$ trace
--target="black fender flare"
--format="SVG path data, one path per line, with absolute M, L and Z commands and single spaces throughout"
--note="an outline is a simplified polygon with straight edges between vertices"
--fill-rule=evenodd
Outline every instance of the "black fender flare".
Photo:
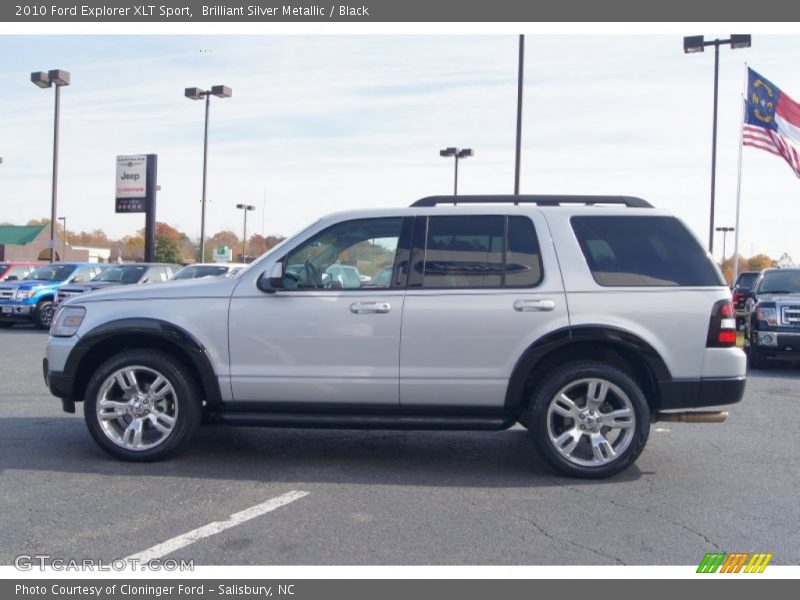
M 518 360 L 510 378 L 505 400 L 505 411 L 518 412 L 523 404 L 523 394 L 528 375 L 552 352 L 566 348 L 572 345 L 583 344 L 601 343 L 607 346 L 636 354 L 647 365 L 657 391 L 661 384 L 672 380 L 671 373 L 659 353 L 647 342 L 631 332 L 612 326 L 586 325 L 574 327 L 565 327 L 554 331 L 540 338 L 530 345 Z
M 77 377 L 81 369 L 84 359 L 100 346 L 125 337 L 139 337 L 159 341 L 169 346 L 178 347 L 191 364 L 198 376 L 208 405 L 221 405 L 222 401 L 219 383 L 205 347 L 191 334 L 177 325 L 160 319 L 144 318 L 124 318 L 104 323 L 84 334 L 69 355 L 63 372 L 65 376 Z

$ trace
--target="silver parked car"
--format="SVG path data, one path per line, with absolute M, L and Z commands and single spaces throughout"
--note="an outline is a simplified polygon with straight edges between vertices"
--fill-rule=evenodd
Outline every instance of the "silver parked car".
M 451 196 L 422 199 L 409 208 L 355 211 L 330 215 L 269 251 L 235 279 L 209 278 L 157 286 L 128 286 L 71 299 L 58 310 L 48 342 L 43 372 L 51 391 L 70 413 L 81 400 L 88 429 L 101 448 L 123 460 L 155 460 L 172 454 L 186 445 L 205 414 L 210 421 L 231 425 L 307 427 L 500 430 L 522 422 L 542 456 L 557 470 L 574 477 L 606 477 L 629 467 L 644 449 L 652 420 L 721 421 L 725 413 L 695 409 L 739 402 L 744 392 L 746 359 L 735 345 L 735 320 L 729 287 L 699 242 L 678 219 L 634 197 L 460 196 L 456 207 Z M 330 285 L 335 265 L 366 264 L 376 276 L 369 285 Z

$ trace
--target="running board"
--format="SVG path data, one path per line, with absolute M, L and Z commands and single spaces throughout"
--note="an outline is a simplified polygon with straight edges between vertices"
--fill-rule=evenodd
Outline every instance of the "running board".
M 728 412 L 724 411 L 688 411 L 684 412 L 659 412 L 655 413 L 655 422 L 677 422 L 700 423 L 722 423 L 728 418 Z
M 312 414 L 265 412 L 220 411 L 213 414 L 213 420 L 227 425 L 296 428 L 402 430 L 502 430 L 511 427 L 517 421 L 503 416 L 479 416 L 459 415 L 453 416 L 372 414 Z

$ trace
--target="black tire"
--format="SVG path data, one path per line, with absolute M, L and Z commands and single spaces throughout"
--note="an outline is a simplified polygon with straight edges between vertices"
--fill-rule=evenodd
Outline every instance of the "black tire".
M 769 366 L 766 355 L 763 350 L 762 350 L 752 343 L 751 342 L 748 349 L 747 356 L 748 368 L 757 370 L 760 369 L 765 369 Z
M 554 469 L 569 476 L 583 478 L 606 478 L 621 472 L 633 464 L 645 447 L 649 435 L 650 417 L 650 408 L 640 387 L 631 377 L 619 369 L 604 363 L 592 361 L 577 361 L 563 365 L 544 377 L 533 391 L 527 411 L 526 420 L 535 445 L 542 456 Z M 576 395 L 574 404 L 578 409 L 583 401 L 588 408 L 589 380 L 608 383 L 610 394 L 605 395 L 593 417 L 587 414 L 589 426 L 597 429 L 578 431 L 584 427 L 577 418 L 573 419 L 551 412 L 551 406 L 563 390 L 570 390 L 573 385 Z M 605 437 L 604 426 L 598 422 L 596 415 L 606 415 L 614 405 L 620 405 L 634 415 L 626 427 L 620 428 L 617 440 L 607 440 L 611 449 L 616 450 L 622 448 L 618 455 L 601 464 L 577 464 L 598 459 L 592 449 L 592 438 L 599 434 Z M 551 431 L 565 435 L 574 432 L 578 437 L 573 449 L 576 453 L 568 459 L 558 448 L 551 435 Z M 587 392 L 580 399 L 580 390 L 582 385 L 587 385 Z M 612 427 L 605 431 L 614 435 Z M 562 429 L 558 430 L 560 419 Z
M 146 462 L 160 460 L 176 454 L 185 448 L 200 423 L 202 411 L 199 389 L 183 364 L 165 352 L 143 349 L 126 351 L 112 357 L 99 367 L 87 385 L 84 406 L 84 416 L 90 433 L 99 446 L 114 457 L 122 460 Z M 150 428 L 144 433 L 156 436 L 163 435 L 163 439 L 150 448 L 132 449 L 124 444 L 124 425 L 133 421 L 134 417 L 128 414 L 115 419 L 104 419 L 102 424 L 97 410 L 101 394 L 110 394 L 115 391 L 122 393 L 123 387 L 110 381 L 113 375 L 125 367 L 142 369 L 141 373 L 149 375 L 151 371 L 163 377 L 172 388 L 172 392 L 159 402 L 165 403 L 173 409 L 174 423 L 170 432 L 164 435 L 149 421 L 140 426 Z M 137 389 L 142 385 L 143 395 L 146 390 L 149 395 L 148 384 L 137 375 Z M 146 413 L 164 414 L 151 410 L 139 417 L 141 422 L 150 416 Z M 123 430 L 123 440 L 114 440 L 118 430 Z M 120 405 L 131 402 L 122 395 L 118 400 Z
M 51 324 L 54 310 L 54 306 L 52 300 L 42 300 L 37 305 L 33 314 L 33 323 L 36 328 L 44 330 L 45 329 L 49 329 Z

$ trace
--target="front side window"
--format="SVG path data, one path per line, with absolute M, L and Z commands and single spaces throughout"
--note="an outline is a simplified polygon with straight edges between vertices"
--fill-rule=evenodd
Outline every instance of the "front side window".
M 382 285 L 371 285 L 378 275 L 393 266 L 403 221 L 400 217 L 363 219 L 339 223 L 319 233 L 289 253 L 284 260 L 284 288 L 291 290 L 390 288 L 391 278 L 386 279 Z
M 528 217 L 496 215 L 492 216 L 434 216 L 429 218 L 423 259 L 414 261 L 413 268 L 418 281 L 421 275 L 421 287 L 438 289 L 463 288 L 531 287 L 540 284 L 542 277 L 540 253 L 532 222 Z

